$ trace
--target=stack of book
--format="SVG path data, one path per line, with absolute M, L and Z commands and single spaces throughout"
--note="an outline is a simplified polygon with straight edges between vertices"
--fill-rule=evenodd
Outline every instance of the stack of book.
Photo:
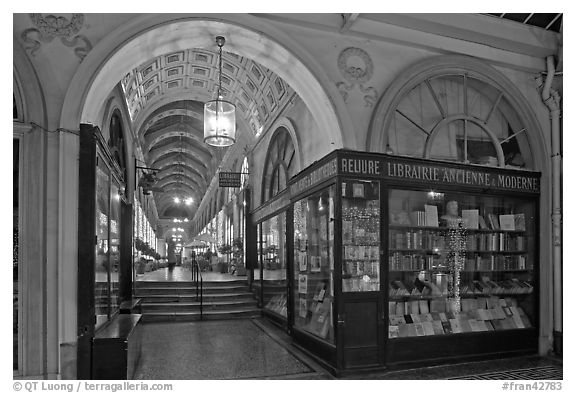
M 528 328 L 532 326 L 528 317 L 523 309 L 511 298 L 499 298 L 493 297 L 488 299 L 484 298 L 478 299 L 462 299 L 462 311 L 458 313 L 447 311 L 448 307 L 438 302 L 429 306 L 426 300 L 405 302 L 389 302 L 389 338 L 439 335 L 512 329 L 519 329 Z

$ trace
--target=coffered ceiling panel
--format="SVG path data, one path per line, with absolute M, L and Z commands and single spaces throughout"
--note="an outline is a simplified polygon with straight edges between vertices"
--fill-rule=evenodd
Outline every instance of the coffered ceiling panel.
M 129 112 L 147 166 L 157 168 L 155 188 L 164 192 L 153 192 L 160 217 L 165 218 L 174 213 L 185 213 L 191 219 L 225 153 L 225 149 L 209 146 L 203 142 L 203 102 L 215 98 L 218 76 L 218 54 L 214 51 L 196 48 L 169 53 L 146 61 L 140 66 L 127 74 L 121 82 Z M 250 141 L 258 138 L 261 132 L 272 124 L 294 93 L 284 81 L 268 69 L 253 61 L 229 52 L 223 52 L 222 67 L 222 95 L 237 106 L 237 140 L 243 133 Z M 182 199 L 188 196 L 195 200 L 192 205 L 175 204 L 173 198 L 177 196 Z

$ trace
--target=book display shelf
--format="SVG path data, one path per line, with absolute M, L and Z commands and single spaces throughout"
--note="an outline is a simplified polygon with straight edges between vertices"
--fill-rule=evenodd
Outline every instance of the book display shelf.
M 270 297 L 264 309 L 271 313 L 287 308 L 286 326 L 295 343 L 337 374 L 351 369 L 373 369 L 448 360 L 536 353 L 538 346 L 538 291 L 539 241 L 538 230 L 539 173 L 336 149 L 290 179 L 286 193 L 253 212 L 256 222 L 263 222 L 275 211 L 286 210 L 287 278 L 287 299 L 278 295 Z
M 535 235 L 534 228 L 535 211 L 533 202 L 511 197 L 481 196 L 468 194 L 399 190 L 389 190 L 388 268 L 389 272 L 388 291 L 388 338 L 415 337 L 532 328 L 535 322 L 534 275 Z
M 333 254 L 334 244 L 334 188 L 331 187 L 294 203 L 294 283 L 293 287 L 294 299 L 294 326 L 323 340 L 330 343 L 334 342 L 333 314 L 334 292 L 333 278 L 334 262 Z
M 353 292 L 378 291 L 380 283 L 380 210 L 379 183 L 368 181 L 343 181 L 341 185 L 342 197 L 342 292 Z

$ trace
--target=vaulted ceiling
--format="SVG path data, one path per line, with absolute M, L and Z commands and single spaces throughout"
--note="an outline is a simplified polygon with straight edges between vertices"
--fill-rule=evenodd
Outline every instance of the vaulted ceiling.
M 153 192 L 160 218 L 173 217 L 187 217 L 192 218 L 225 154 L 227 148 L 218 148 L 207 145 L 203 140 L 203 107 L 205 102 L 214 98 L 218 79 L 218 52 L 202 49 L 190 49 L 168 54 L 148 60 L 125 76 L 121 82 L 132 123 L 147 167 L 157 168 L 158 182 L 154 185 L 163 192 Z M 251 144 L 277 117 L 294 93 L 287 83 L 267 68 L 249 59 L 224 51 L 222 65 L 222 89 L 224 97 L 235 104 L 237 109 L 237 143 Z M 193 203 L 189 205 L 174 202 L 174 197 L 193 197 Z

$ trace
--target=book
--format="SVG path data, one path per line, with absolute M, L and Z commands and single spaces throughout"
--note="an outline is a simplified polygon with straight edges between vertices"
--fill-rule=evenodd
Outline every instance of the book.
M 404 326 L 407 326 L 408 328 L 408 335 L 409 337 L 413 337 L 418 335 L 417 332 L 417 328 L 416 330 L 415 324 L 408 324 Z M 423 334 L 423 331 L 422 332 Z
M 313 272 L 320 272 L 321 270 L 321 258 L 318 256 L 311 256 L 310 259 L 310 271 Z
M 353 197 L 358 198 L 364 198 L 365 195 L 364 186 L 363 184 L 354 183 L 352 186 L 353 186 Z
M 478 219 L 479 221 L 479 225 L 480 229 L 489 229 L 487 224 L 483 216 L 479 215 Z
M 307 269 L 307 254 L 303 253 L 299 253 L 299 270 L 302 271 L 306 271 Z
M 306 294 L 307 292 L 307 284 L 308 276 L 303 274 L 299 274 L 298 277 L 298 292 L 301 293 Z
M 524 328 L 526 327 L 523 322 L 519 315 L 514 314 L 512 318 L 515 324 L 518 328 Z
M 410 314 L 406 314 L 405 313 L 404 318 L 406 322 L 406 324 L 413 324 L 414 322 Z
M 498 220 L 495 214 L 490 214 L 492 213 L 488 214 L 488 218 L 490 226 L 490 229 L 495 230 L 499 230 L 500 228 Z
M 399 337 L 399 326 L 389 326 L 389 338 L 395 338 Z
M 425 224 L 426 226 L 437 227 L 439 226 L 438 215 L 437 206 L 433 205 L 426 205 L 425 203 L 424 207 L 425 211 Z
M 510 214 L 506 214 L 508 215 L 500 215 L 499 217 L 500 229 L 503 230 L 511 230 L 511 231 L 515 230 L 515 219 L 514 215 Z
M 412 318 L 413 323 L 419 323 L 423 321 L 421 320 L 419 315 L 417 314 L 410 314 L 411 320 Z
M 470 210 L 462 210 L 461 214 L 462 214 L 463 223 L 465 228 L 470 229 L 478 229 L 479 225 L 479 211 L 476 209 L 472 209 Z
M 397 326 L 401 325 L 406 324 L 406 322 L 403 316 L 393 316 L 389 318 L 390 324 L 392 326 Z
M 304 298 L 300 298 L 299 301 L 299 316 L 303 318 L 306 318 L 307 314 L 307 306 L 306 299 Z
M 445 334 L 452 334 L 452 330 L 450 322 L 446 321 L 442 321 L 441 323 Z
M 426 216 L 424 211 L 412 211 L 414 212 L 410 212 L 409 217 L 410 215 L 410 220 L 413 226 L 425 226 L 426 224 Z
M 463 333 L 462 326 L 459 320 L 455 319 L 449 319 L 449 323 L 452 331 L 454 333 Z
M 425 321 L 432 322 L 433 320 L 432 314 L 428 313 L 424 314 L 420 314 L 420 318 L 423 322 Z
M 414 301 L 409 301 L 409 314 L 418 314 L 420 313 L 419 308 L 419 301 L 417 300 L 412 300 Z
M 390 301 L 389 304 L 389 316 L 397 315 L 396 314 L 396 302 Z
M 421 314 L 427 314 L 430 312 L 427 300 L 419 300 L 419 309 Z
M 504 327 L 502 323 L 502 320 L 492 320 L 490 321 L 494 329 L 492 330 L 504 330 Z
M 446 311 L 446 302 L 443 300 L 431 300 L 430 303 L 430 311 L 433 312 L 438 313 L 442 313 Z
M 423 324 L 421 323 L 416 323 L 413 325 L 415 328 L 417 337 L 418 336 L 424 336 L 426 335 L 424 329 Z
M 424 334 L 428 336 L 429 335 L 435 335 L 435 334 L 432 322 L 428 321 L 424 321 L 426 322 L 422 322 L 422 325 L 424 330 Z
M 458 322 L 463 333 L 470 332 L 472 332 L 472 329 L 468 319 L 462 319 L 458 318 Z
M 440 335 L 445 334 L 444 331 L 442 324 L 442 322 L 438 320 L 433 320 L 435 321 L 432 321 L 433 330 L 435 335 Z
M 485 330 L 486 328 L 483 322 L 472 319 L 468 321 L 471 331 L 476 332 L 482 331 L 483 329 Z
M 398 325 L 398 329 L 399 337 L 408 337 L 409 335 L 409 326 L 413 326 L 412 325 L 402 324 L 403 325 Z
M 519 231 L 524 231 L 526 230 L 525 221 L 525 217 L 523 213 L 519 214 L 515 214 L 514 217 L 514 221 L 515 229 Z
M 406 312 L 405 302 L 397 302 L 396 305 L 396 310 L 394 314 L 399 316 L 403 316 Z

